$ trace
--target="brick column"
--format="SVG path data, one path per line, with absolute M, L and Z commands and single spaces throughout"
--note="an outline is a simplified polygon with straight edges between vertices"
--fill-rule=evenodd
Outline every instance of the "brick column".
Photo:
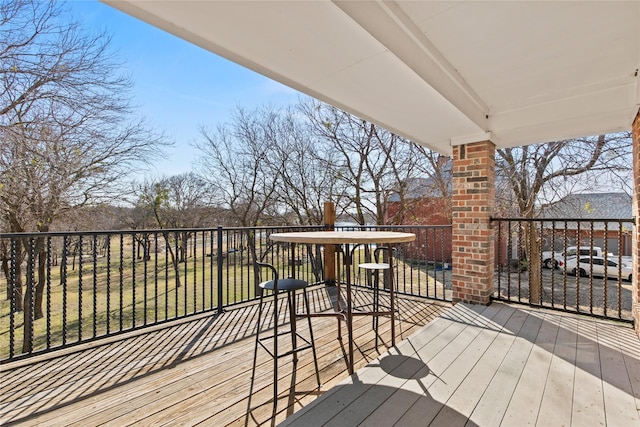
M 633 263 L 632 300 L 632 309 L 636 331 L 640 338 L 640 111 L 639 111 L 632 125 L 633 145 L 633 174 L 634 178 L 633 207 L 633 215 L 635 219 L 634 231 L 632 241 Z
M 490 219 L 494 211 L 495 179 L 495 145 L 490 141 L 484 141 L 454 147 L 453 164 L 452 231 L 453 302 L 464 302 L 489 305 L 494 286 L 494 234 Z

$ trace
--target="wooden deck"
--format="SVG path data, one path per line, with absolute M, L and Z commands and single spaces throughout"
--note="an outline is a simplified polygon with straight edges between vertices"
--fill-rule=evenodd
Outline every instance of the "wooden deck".
M 270 425 L 281 421 L 348 377 L 345 358 L 346 347 L 336 339 L 337 321 L 332 318 L 312 318 L 318 354 L 322 386 L 319 391 L 315 382 L 311 351 L 300 353 L 298 367 L 293 377 L 291 357 L 280 359 L 279 403 L 274 413 L 272 393 L 272 360 L 265 351 L 260 351 L 250 402 L 248 398 L 251 384 L 257 310 L 257 303 L 233 308 L 221 315 L 208 315 L 169 326 L 157 327 L 146 332 L 120 336 L 101 343 L 85 345 L 66 352 L 0 365 L 0 425 L 55 426 L 198 425 L 212 426 L 231 425 Z M 450 307 L 448 304 L 413 298 L 400 298 L 401 320 L 397 326 L 398 342 L 409 336 Z M 389 320 L 381 317 L 380 328 L 382 342 L 376 350 L 370 317 L 357 317 L 354 322 L 356 353 L 355 370 L 359 369 L 386 351 L 390 339 Z M 335 287 L 318 286 L 310 293 L 314 312 L 330 311 L 335 300 Z M 303 335 L 307 334 L 306 321 L 297 323 Z M 370 296 L 365 292 L 358 292 L 358 297 L 364 299 Z
M 488 307 L 470 306 L 458 304 L 399 345 L 365 367 L 283 422 L 282 426 L 436 426 L 640 426 L 640 341 L 629 325 L 597 320 L 588 317 L 495 303 Z

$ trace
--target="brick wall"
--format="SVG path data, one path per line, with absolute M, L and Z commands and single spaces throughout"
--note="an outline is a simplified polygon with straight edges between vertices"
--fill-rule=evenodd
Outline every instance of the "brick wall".
M 634 181 L 633 215 L 636 220 L 633 247 L 633 263 L 634 267 L 632 289 L 633 311 L 634 315 L 636 331 L 640 337 L 640 111 L 634 121 L 632 126 L 633 140 L 633 159 Z
M 490 140 L 454 147 L 452 214 L 452 230 L 453 302 L 464 302 L 482 304 L 489 304 L 494 287 L 494 235 L 490 220 L 494 209 L 495 177 L 495 146 Z

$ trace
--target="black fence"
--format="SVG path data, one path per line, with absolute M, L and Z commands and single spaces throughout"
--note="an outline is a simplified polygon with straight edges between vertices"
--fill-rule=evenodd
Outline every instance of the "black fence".
M 574 218 L 542 219 L 494 218 L 496 273 L 494 299 L 515 302 L 632 322 L 632 232 L 634 223 L 633 219 L 604 219 L 578 220 Z
M 227 307 L 253 300 L 258 296 L 254 263 L 256 259 L 273 264 L 285 276 L 295 271 L 295 275 L 311 283 L 324 283 L 323 247 L 316 245 L 292 245 L 271 242 L 269 235 L 276 232 L 322 230 L 324 227 L 291 227 L 225 228 L 212 229 L 142 230 L 86 232 L 1 234 L 0 238 L 3 272 L 0 276 L 0 289 L 6 294 L 0 300 L 0 361 L 14 360 L 204 313 L 221 313 Z M 417 237 L 415 242 L 397 246 L 395 272 L 399 293 L 445 300 L 451 300 L 451 227 L 374 227 L 380 229 L 413 232 Z M 357 268 L 357 264 L 371 258 L 371 250 L 355 252 L 354 281 L 364 287 L 371 283 Z
M 452 234 L 451 226 L 404 226 L 336 226 L 335 230 L 352 231 L 396 231 L 416 234 L 416 240 L 408 244 L 396 245 L 394 256 L 398 261 L 394 263 L 394 276 L 396 280 L 396 289 L 399 294 L 415 296 L 447 301 L 451 301 L 452 280 L 451 276 L 452 264 L 451 254 Z M 371 286 L 371 278 L 368 272 L 358 268 L 358 264 L 372 261 L 374 246 L 370 246 L 354 252 L 353 268 L 352 275 L 356 284 L 360 286 Z

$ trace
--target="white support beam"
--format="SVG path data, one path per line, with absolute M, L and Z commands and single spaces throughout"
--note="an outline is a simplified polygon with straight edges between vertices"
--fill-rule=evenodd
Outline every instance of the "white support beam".
M 384 1 L 368 2 L 362 2 L 347 0 L 333 0 L 335 4 L 393 54 L 410 68 L 427 84 L 432 87 L 463 113 L 480 128 L 487 130 L 486 121 L 489 108 L 445 57 L 395 2 Z

